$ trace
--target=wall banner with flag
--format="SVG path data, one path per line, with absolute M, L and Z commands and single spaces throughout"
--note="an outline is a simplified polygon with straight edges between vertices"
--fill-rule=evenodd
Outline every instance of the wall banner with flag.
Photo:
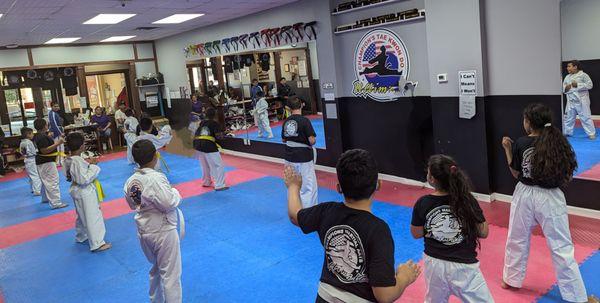
M 354 57 L 354 61 L 355 79 L 353 83 L 353 95 L 360 97 L 373 99 L 381 102 L 392 101 L 396 100 L 403 95 L 402 88 L 408 79 L 410 67 L 409 55 L 406 46 L 402 40 L 397 34 L 390 30 L 382 28 L 378 28 L 368 32 L 361 38 L 356 47 Z

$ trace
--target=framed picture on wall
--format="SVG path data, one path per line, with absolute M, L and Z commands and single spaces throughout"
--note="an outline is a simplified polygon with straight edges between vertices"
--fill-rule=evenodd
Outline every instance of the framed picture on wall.
M 284 66 L 284 70 L 285 72 L 289 72 L 290 70 L 290 65 L 289 64 L 285 64 Z
M 291 62 L 292 64 L 296 64 L 298 62 L 298 58 L 296 55 L 295 57 L 291 57 Z

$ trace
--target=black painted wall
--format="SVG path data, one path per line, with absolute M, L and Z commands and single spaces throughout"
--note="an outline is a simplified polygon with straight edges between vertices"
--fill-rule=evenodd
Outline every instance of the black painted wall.
M 600 115 L 600 58 L 595 60 L 586 60 L 580 61 L 582 68 L 590 77 L 594 83 L 594 87 L 590 92 L 591 109 L 592 115 Z M 567 62 L 563 62 L 562 66 L 563 68 L 563 80 L 567 73 L 566 68 Z
M 481 193 L 490 193 L 490 180 L 488 172 L 488 165 L 487 142 L 485 129 L 486 125 L 485 109 L 483 98 L 479 97 L 476 98 L 476 115 L 471 119 L 463 119 L 459 118 L 459 97 L 431 97 L 434 134 L 435 152 L 448 155 L 454 158 L 462 169 L 466 171 L 472 181 L 475 191 Z
M 374 154 L 382 173 L 394 175 L 412 179 L 424 181 L 426 176 L 425 169 L 426 160 L 433 152 L 431 106 L 430 97 L 420 97 L 408 98 L 395 102 L 379 102 L 353 97 L 343 97 L 338 101 L 342 134 L 343 150 L 358 148 L 367 149 Z

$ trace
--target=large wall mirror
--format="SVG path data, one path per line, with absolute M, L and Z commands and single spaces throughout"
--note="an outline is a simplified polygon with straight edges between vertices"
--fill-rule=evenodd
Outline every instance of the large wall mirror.
M 219 121 L 229 137 L 245 139 L 249 142 L 266 142 L 276 144 L 283 144 L 281 137 L 283 121 L 289 113 L 286 109 L 286 100 L 294 95 L 304 103 L 302 114 L 310 119 L 317 135 L 317 141 L 315 145 L 316 149 L 326 149 L 321 99 L 319 95 L 319 81 L 315 41 L 290 46 L 266 49 L 188 61 L 187 72 L 192 94 L 197 96 L 198 102 L 203 108 L 216 107 Z M 255 94 L 257 90 L 263 91 L 268 105 L 268 117 L 273 135 L 270 139 L 268 134 L 260 134 L 254 115 L 256 100 Z
M 600 1 L 594 0 L 561 0 L 561 11 L 562 69 L 563 89 L 563 131 L 567 136 L 576 153 L 578 164 L 578 169 L 574 178 L 588 179 L 600 181 L 600 139 L 596 138 L 600 135 L 600 42 L 596 37 L 595 33 L 600 27 L 600 20 L 597 15 L 600 11 Z M 577 60 L 580 66 L 570 63 L 572 60 Z

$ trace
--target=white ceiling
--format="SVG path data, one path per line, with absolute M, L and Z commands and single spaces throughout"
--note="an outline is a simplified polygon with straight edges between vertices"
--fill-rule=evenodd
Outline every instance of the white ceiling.
M 27 45 L 38 45 L 56 37 L 82 37 L 77 43 L 95 43 L 111 36 L 121 36 L 136 35 L 137 37 L 129 41 L 154 40 L 223 21 L 239 17 L 293 2 L 298 0 L 125 0 L 125 7 L 122 7 L 122 0 L 0 0 L 0 14 L 5 14 L 0 19 L 0 47 L 10 44 Z M 133 13 L 137 15 L 118 24 L 112 25 L 83 25 L 82 23 L 100 13 Z M 151 24 L 153 22 L 177 13 L 204 13 L 204 16 L 179 24 Z M 134 28 L 155 26 L 160 28 L 148 31 L 138 31 Z

